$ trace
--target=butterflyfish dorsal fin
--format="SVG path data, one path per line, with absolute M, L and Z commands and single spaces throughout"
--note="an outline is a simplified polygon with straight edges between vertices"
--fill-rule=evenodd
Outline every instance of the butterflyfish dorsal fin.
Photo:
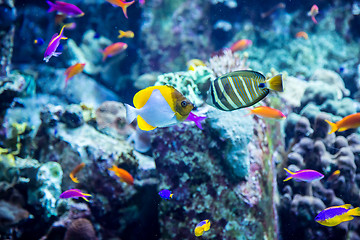
M 141 130 L 148 131 L 155 129 L 157 127 L 152 126 L 145 121 L 139 114 L 137 117 L 137 122 L 138 126 Z
M 165 85 L 163 86 L 156 86 L 155 85 L 156 89 L 160 90 L 161 93 L 164 98 L 174 113 L 176 112 L 175 106 L 176 104 L 176 97 L 179 97 L 178 94 L 182 95 L 174 88 L 175 87 Z
M 133 103 L 135 107 L 135 108 L 139 109 L 143 107 L 147 102 L 151 95 L 154 89 L 154 87 L 148 87 L 136 93 L 133 99 Z
M 249 70 L 241 70 L 239 71 L 235 71 L 224 75 L 221 77 L 234 77 L 232 76 L 239 77 L 243 77 L 250 78 L 258 80 L 262 82 L 265 82 L 266 79 L 265 76 L 258 72 L 253 71 Z

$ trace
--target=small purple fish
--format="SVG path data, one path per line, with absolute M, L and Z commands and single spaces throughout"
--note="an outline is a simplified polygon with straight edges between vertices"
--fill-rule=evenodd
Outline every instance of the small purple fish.
M 84 15 L 84 12 L 83 12 L 76 6 L 72 4 L 60 1 L 57 1 L 54 3 L 47 1 L 50 7 L 48 11 L 48 12 L 57 11 L 70 17 L 80 17 Z
M 80 197 L 84 199 L 85 201 L 89 202 L 89 200 L 85 197 L 90 196 L 92 195 L 90 194 L 86 194 L 81 192 L 81 190 L 77 189 L 72 189 L 68 190 L 64 192 L 60 195 L 60 198 L 65 199 L 70 198 L 74 198 L 76 199 Z
M 167 189 L 164 189 L 160 191 L 159 194 L 161 198 L 169 200 L 169 199 L 173 197 L 173 195 L 171 191 Z
M 203 130 L 201 123 L 201 121 L 205 120 L 208 117 L 204 116 L 198 116 L 194 114 L 191 111 L 190 113 L 185 121 L 193 121 L 197 126 L 199 128 L 202 130 Z
M 289 170 L 286 168 L 283 169 L 288 173 L 288 174 L 287 178 L 284 181 L 284 182 L 289 180 L 293 178 L 297 181 L 301 181 L 310 182 L 315 180 L 319 180 L 323 178 L 324 176 L 324 175 L 314 170 L 311 170 L 307 169 L 298 171 L 294 173 Z
M 60 40 L 64 40 L 68 38 L 64 36 L 63 37 L 63 32 L 65 25 L 61 28 L 61 30 L 59 34 L 55 33 L 49 43 L 44 55 L 44 59 L 43 60 L 47 63 L 52 56 L 58 57 L 61 53 L 62 52 L 56 52 L 57 49 L 60 43 Z

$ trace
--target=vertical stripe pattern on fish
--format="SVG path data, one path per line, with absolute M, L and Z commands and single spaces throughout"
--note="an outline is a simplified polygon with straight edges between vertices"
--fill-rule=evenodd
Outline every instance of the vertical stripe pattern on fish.
M 236 71 L 222 76 L 216 79 L 211 83 L 209 93 L 208 91 L 209 103 L 213 105 L 221 110 L 228 111 L 236 110 L 237 109 L 251 106 L 258 102 L 267 96 L 271 87 L 272 82 L 276 81 L 276 84 L 279 85 L 278 88 L 273 90 L 282 91 L 282 82 L 281 75 L 275 76 L 273 79 L 267 80 L 265 78 L 262 74 L 257 72 L 244 70 L 245 71 Z

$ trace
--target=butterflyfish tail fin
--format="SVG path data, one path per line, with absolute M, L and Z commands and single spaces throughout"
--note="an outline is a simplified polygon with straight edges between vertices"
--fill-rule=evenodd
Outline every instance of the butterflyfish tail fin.
M 275 91 L 282 92 L 283 92 L 283 84 L 282 75 L 280 74 L 278 75 L 277 75 L 271 78 L 266 81 L 267 85 L 267 88 Z
M 45 1 L 49 4 L 50 8 L 49 7 L 48 12 L 51 12 L 56 11 L 56 6 L 55 8 L 56 5 L 50 1 Z
M 126 109 L 126 120 L 128 124 L 132 123 L 138 115 L 137 110 L 137 109 L 127 104 L 124 104 Z
M 333 123 L 325 119 L 325 120 L 329 125 L 331 129 L 329 130 L 331 131 L 327 133 L 330 134 L 336 132 L 338 129 L 338 125 L 337 127 L 336 123 Z
M 353 209 L 352 209 L 348 211 L 348 214 L 352 216 L 360 216 L 360 208 L 358 207 Z
M 137 117 L 137 123 L 139 128 L 144 131 L 150 131 L 156 128 L 157 127 L 152 126 L 145 121 L 139 114 Z
M 288 175 L 287 178 L 283 180 L 284 182 L 289 180 L 293 178 L 292 175 L 295 174 L 286 168 L 283 169 L 287 172 Z

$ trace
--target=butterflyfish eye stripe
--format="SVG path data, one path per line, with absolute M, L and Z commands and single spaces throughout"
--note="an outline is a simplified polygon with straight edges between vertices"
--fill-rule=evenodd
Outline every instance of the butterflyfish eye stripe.
M 242 98 L 239 94 L 239 92 L 235 86 L 234 81 L 235 80 L 231 78 L 227 80 L 230 82 L 231 86 L 234 91 L 233 91 L 235 94 L 238 100 L 238 101 L 242 104 L 238 106 L 238 107 L 242 105 L 245 105 L 245 103 Z
M 223 85 L 223 81 L 219 81 L 219 84 L 218 82 L 221 91 L 229 104 L 230 104 L 233 109 L 235 109 L 239 107 L 234 103 L 225 90 L 224 86 Z M 226 82 L 226 79 L 225 80 Z
M 217 104 L 219 108 L 225 110 L 229 110 L 228 108 L 223 105 L 219 99 L 218 94 L 217 96 L 217 91 L 215 85 L 215 81 L 213 81 L 212 84 L 212 89 L 211 93 L 213 94 L 213 100 L 216 100 L 214 101 L 213 101 L 216 106 Z

